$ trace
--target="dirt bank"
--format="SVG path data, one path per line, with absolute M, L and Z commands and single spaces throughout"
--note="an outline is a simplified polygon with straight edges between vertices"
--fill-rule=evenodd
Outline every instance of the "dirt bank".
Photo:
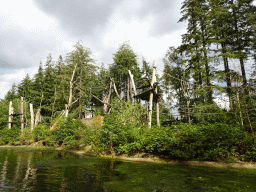
M 107 158 L 111 158 L 116 160 L 129 161 L 147 162 L 156 163 L 168 164 L 177 165 L 193 166 L 212 167 L 231 168 L 241 168 L 252 169 L 256 169 L 256 163 L 254 162 L 249 162 L 229 163 L 221 162 L 201 161 L 182 161 L 164 160 L 159 158 L 153 157 L 155 158 L 151 158 L 131 157 L 118 156 L 108 155 L 97 155 L 90 153 L 81 151 L 67 150 L 59 148 L 58 150 L 61 150 L 77 154 L 77 155 L 90 156 L 95 156 Z

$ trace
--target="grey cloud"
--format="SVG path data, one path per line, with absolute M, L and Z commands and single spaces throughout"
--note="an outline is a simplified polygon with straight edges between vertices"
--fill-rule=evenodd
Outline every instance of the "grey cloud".
M 155 18 L 150 35 L 153 36 L 157 36 L 157 37 L 172 33 L 173 32 L 182 29 L 185 25 L 181 23 L 177 23 L 180 17 L 180 14 L 181 0 L 171 1 L 166 0 L 156 1 L 142 0 L 143 4 L 142 9 L 137 11 L 137 14 L 140 15 L 146 16 L 153 15 Z
M 47 39 L 37 34 L 34 35 L 36 36 L 30 36 L 21 31 L 15 30 L 10 30 L 0 29 L 1 36 L 0 37 L 0 68 L 8 68 L 27 67 L 31 66 L 38 65 L 40 60 L 42 60 L 42 55 L 47 55 L 51 50 L 55 49 L 56 44 L 57 43 L 53 41 L 49 42 L 50 40 L 47 41 Z M 35 64 L 34 61 L 39 61 Z
M 156 18 L 153 24 L 152 30 L 150 35 L 155 36 L 161 36 L 183 28 L 184 28 L 184 25 L 178 22 L 180 14 L 181 0 L 175 1 L 169 1 L 165 0 L 159 1 L 141 0 L 142 6 L 138 9 L 132 9 L 123 5 L 129 1 L 119 0 L 107 0 L 109 1 L 101 0 L 92 1 L 88 0 L 61 0 L 63 1 L 55 0 L 34 0 L 37 7 L 46 13 L 58 19 L 63 30 L 67 31 L 74 36 L 79 38 L 87 36 L 93 36 L 96 31 L 95 30 L 103 31 L 106 26 L 107 22 L 114 10 L 119 9 L 125 18 L 128 19 L 132 17 L 136 17 L 140 20 L 144 19 L 152 15 Z M 137 3 L 134 1 L 130 3 Z
M 94 29 L 99 26 L 104 27 L 106 23 L 108 18 L 114 10 L 116 6 L 120 1 L 116 0 L 107 0 L 109 1 L 101 0 L 92 0 L 94 1 L 88 0 L 65 0 L 61 1 L 57 0 L 34 0 L 36 6 L 40 9 L 58 19 L 63 30 L 70 32 L 73 35 L 80 37 L 88 35 L 93 35 Z

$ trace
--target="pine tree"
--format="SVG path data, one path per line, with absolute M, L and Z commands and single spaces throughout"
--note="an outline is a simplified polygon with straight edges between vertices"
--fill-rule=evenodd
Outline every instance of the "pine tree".
M 40 105 L 41 102 L 43 98 L 44 88 L 44 73 L 42 65 L 42 63 L 41 61 L 38 69 L 38 71 L 34 76 L 34 77 L 32 81 L 31 92 L 31 102 L 35 105 Z
M 54 66 L 54 62 L 52 59 L 52 58 L 51 54 L 49 54 L 46 61 L 45 65 L 43 81 L 43 100 L 42 104 L 43 106 L 42 111 L 42 115 L 51 116 L 53 102 L 54 100 L 54 96 L 55 90 L 54 88 L 55 84 L 54 84 L 56 76 L 55 77 Z
M 209 27 L 209 5 L 206 0 L 201 1 L 191 0 L 184 0 L 181 13 L 183 14 L 179 22 L 188 21 L 187 33 L 182 36 L 182 44 L 180 50 L 185 52 L 188 58 L 186 59 L 189 64 L 190 68 L 193 72 L 193 77 L 195 81 L 194 89 L 199 86 L 202 87 L 197 93 L 197 97 L 196 101 L 200 103 L 205 101 L 205 97 L 208 104 L 213 102 L 211 84 L 211 77 L 212 75 L 210 71 L 210 63 L 211 59 L 208 54 L 208 48 L 211 43 L 211 36 L 208 31 Z
M 119 47 L 118 51 L 114 54 L 114 59 L 113 57 L 114 62 L 110 67 L 110 76 L 114 78 L 118 92 L 122 93 L 125 99 L 125 100 L 129 100 L 130 97 L 131 99 L 130 83 L 128 71 L 129 69 L 134 76 L 135 84 L 137 84 L 136 80 L 140 79 L 141 75 L 137 60 L 137 56 L 133 51 L 131 47 L 126 42 Z
M 75 110 L 74 112 L 81 118 L 86 109 L 89 105 L 91 100 L 91 88 L 93 87 L 96 74 L 96 66 L 94 65 L 94 61 L 91 56 L 92 56 L 91 50 L 87 48 L 86 48 L 81 44 L 83 43 L 79 41 L 76 45 L 74 45 L 75 50 L 71 52 L 67 55 L 66 61 L 68 65 L 67 64 L 66 71 L 66 79 L 70 79 L 72 75 L 73 70 L 76 68 L 73 83 L 73 97 L 72 101 L 78 101 L 72 106 Z
M 26 76 L 21 82 L 18 86 L 17 89 L 17 94 L 18 98 L 23 97 L 25 97 L 27 100 L 28 101 L 30 102 L 31 98 L 31 88 L 32 82 L 28 73 Z
M 5 100 L 10 101 L 12 101 L 17 98 L 17 86 L 14 84 L 13 84 L 11 89 L 9 90 L 5 96 Z
M 176 99 L 177 99 L 177 103 L 176 105 L 178 108 L 181 115 L 183 115 L 185 111 L 181 110 L 187 104 L 186 95 L 184 92 L 183 87 L 183 83 L 187 83 L 189 80 L 189 73 L 188 66 L 183 63 L 183 56 L 179 51 L 179 50 L 173 47 L 169 47 L 166 54 L 164 60 L 163 58 L 164 66 L 164 72 L 162 77 L 163 85 L 166 95 L 167 93 L 167 98 L 170 102 L 171 103 Z

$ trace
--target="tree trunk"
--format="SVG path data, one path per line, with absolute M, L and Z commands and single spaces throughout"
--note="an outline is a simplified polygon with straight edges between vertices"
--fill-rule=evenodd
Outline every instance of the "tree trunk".
M 69 97 L 69 101 L 67 105 L 65 111 L 66 109 L 65 116 L 66 118 L 68 115 L 69 109 L 71 105 L 72 101 L 72 97 L 73 85 L 73 80 L 75 73 L 75 69 L 76 71 L 77 63 L 74 68 L 72 76 L 70 82 L 70 90 Z
M 23 109 L 23 97 L 21 97 L 21 106 L 20 110 L 21 116 L 21 131 L 23 134 L 24 124 L 24 116 L 23 112 L 24 114 Z
M 30 108 L 31 118 L 31 133 L 33 131 L 34 125 L 34 117 L 33 108 L 33 104 L 30 104 Z
M 12 125 L 12 114 L 13 116 L 12 109 L 12 101 L 10 101 L 9 106 L 9 110 L 8 123 L 8 128 L 11 129 Z

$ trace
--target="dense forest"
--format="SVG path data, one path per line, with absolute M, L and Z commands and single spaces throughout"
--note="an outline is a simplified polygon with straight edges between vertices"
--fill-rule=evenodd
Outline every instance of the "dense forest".
M 187 22 L 187 31 L 182 36 L 182 44 L 178 47 L 169 47 L 163 60 L 164 66 L 163 71 L 157 66 L 155 84 L 151 84 L 154 78 L 152 64 L 141 57 L 141 61 L 128 43 L 123 43 L 113 55 L 113 62 L 107 66 L 97 64 L 92 57 L 92 52 L 79 41 L 74 45 L 74 49 L 64 57 L 60 56 L 56 62 L 49 53 L 45 63 L 40 63 L 37 73 L 32 78 L 28 75 L 17 85 L 13 85 L 4 98 L 0 102 L 0 144 L 29 144 L 37 142 L 47 146 L 63 146 L 71 148 L 83 148 L 89 145 L 91 151 L 104 153 L 123 154 L 146 153 L 174 159 L 223 160 L 231 161 L 236 160 L 256 160 L 255 130 L 256 124 L 256 7 L 252 4 L 253 0 L 184 0 L 181 9 L 182 16 L 178 22 Z M 128 70 L 132 73 L 135 86 L 139 95 L 152 92 L 156 89 L 160 98 L 153 105 L 153 111 L 149 110 L 149 97 L 145 100 L 140 97 L 134 97 L 135 93 Z M 229 107 L 224 108 L 217 105 L 219 98 L 225 99 Z M 156 114 L 155 109 L 158 105 L 161 126 L 157 126 Z M 147 126 L 149 112 L 153 113 L 152 127 Z M 93 115 L 89 125 L 81 122 L 89 115 Z M 172 110 L 176 110 L 177 114 L 171 114 Z M 10 114 L 10 101 L 13 109 Z M 34 109 L 31 115 L 31 103 Z

